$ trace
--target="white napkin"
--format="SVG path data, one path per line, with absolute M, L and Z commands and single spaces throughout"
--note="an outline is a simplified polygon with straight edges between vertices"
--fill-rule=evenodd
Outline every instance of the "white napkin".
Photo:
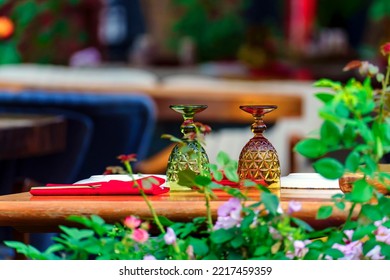
M 310 189 L 339 189 L 339 183 L 338 179 L 327 179 L 323 177 L 317 173 L 291 173 L 287 176 L 281 177 L 281 188 L 287 188 Z

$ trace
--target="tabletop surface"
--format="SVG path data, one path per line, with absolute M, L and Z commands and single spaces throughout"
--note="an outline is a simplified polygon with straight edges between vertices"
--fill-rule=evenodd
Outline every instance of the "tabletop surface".
M 119 222 L 129 215 L 136 215 L 142 218 L 150 218 L 151 214 L 145 202 L 141 196 L 122 196 L 118 195 L 108 196 L 32 196 L 29 192 L 0 196 L 0 226 L 11 226 L 21 231 L 28 232 L 40 232 L 51 231 L 59 225 L 70 223 L 65 220 L 70 215 L 88 215 L 95 214 L 100 216 L 108 222 Z M 341 224 L 345 219 L 347 213 L 335 211 L 331 217 L 325 221 L 316 219 L 316 213 L 321 205 L 332 205 L 331 196 L 342 192 L 338 189 L 281 189 L 279 194 L 282 210 L 287 211 L 289 201 L 294 200 L 302 203 L 302 208 L 296 215 L 316 228 Z M 164 216 L 175 221 L 186 221 L 206 214 L 205 203 L 203 195 L 194 191 L 187 192 L 173 192 L 156 196 L 148 196 L 158 215 Z M 214 219 L 217 217 L 217 208 L 231 197 L 220 190 L 216 198 L 211 201 L 210 205 Z M 255 202 L 259 197 L 259 191 L 251 190 L 247 195 Z
M 65 148 L 66 122 L 65 118 L 61 116 L 51 115 L 27 114 L 8 114 L 0 113 L 0 160 L 23 158 L 33 156 L 43 155 L 55 152 L 61 151 Z

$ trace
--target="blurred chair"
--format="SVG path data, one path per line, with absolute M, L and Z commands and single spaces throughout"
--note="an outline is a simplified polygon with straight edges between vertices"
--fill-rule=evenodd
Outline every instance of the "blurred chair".
M 116 156 L 123 154 L 136 153 L 139 161 L 143 160 L 147 156 L 149 147 L 151 141 L 156 120 L 156 110 L 154 102 L 150 97 L 138 94 L 130 95 L 119 95 L 101 94 L 65 92 L 25 91 L 17 94 L 0 94 L 0 106 L 4 107 L 16 105 L 22 108 L 34 107 L 38 110 L 49 109 L 64 110 L 69 111 L 83 115 L 90 119 L 93 125 L 90 144 L 86 151 L 85 157 L 77 173 L 74 178 L 74 180 L 84 179 L 92 175 L 102 174 L 107 166 L 114 165 L 121 165 Z
M 142 160 L 147 156 L 149 147 L 152 137 L 156 119 L 156 110 L 153 100 L 147 96 L 137 94 L 133 95 L 119 95 L 65 92 L 27 91 L 17 93 L 0 92 L 0 112 L 49 114 L 62 115 L 67 119 L 67 143 L 65 151 L 57 154 L 7 161 L 0 161 L 1 170 L 0 189 L 0 194 L 22 191 L 27 189 L 14 189 L 16 178 L 30 178 L 42 184 L 53 183 L 71 183 L 104 172 L 107 166 L 120 165 L 117 155 L 135 153 L 138 159 Z M 40 239 L 33 243 L 35 236 L 31 235 L 32 244 L 42 250 L 50 244 L 48 236 L 37 235 Z

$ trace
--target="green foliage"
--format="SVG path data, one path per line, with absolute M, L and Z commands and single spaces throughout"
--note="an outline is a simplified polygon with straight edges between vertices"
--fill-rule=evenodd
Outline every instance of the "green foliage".
M 217 60 L 235 58 L 239 47 L 243 43 L 245 30 L 245 24 L 243 20 L 242 13 L 247 5 L 247 0 L 235 1 L 232 3 L 220 0 L 203 1 L 183 0 L 173 0 L 172 5 L 177 11 L 181 12 L 180 16 L 175 20 L 172 28 L 171 45 L 176 49 L 180 43 L 180 40 L 186 37 L 190 37 L 196 43 L 197 56 L 200 61 Z
M 45 1 L 29 0 L 7 1 L 4 0 L 0 2 L 0 9 L 4 9 L 8 11 L 9 16 L 14 25 L 14 31 L 10 38 L 5 39 L 0 42 L 0 64 L 11 64 L 25 62 L 66 64 L 72 52 L 76 51 L 75 45 L 80 49 L 85 41 L 85 31 L 77 27 L 72 27 L 73 23 L 63 16 L 65 7 L 79 5 L 81 0 L 68 0 L 64 1 L 50 0 Z M 63 48 L 62 52 L 58 52 L 58 48 Z

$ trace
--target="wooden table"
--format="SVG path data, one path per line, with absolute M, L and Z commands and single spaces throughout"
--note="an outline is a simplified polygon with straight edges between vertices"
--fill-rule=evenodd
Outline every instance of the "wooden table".
M 146 204 L 140 196 L 32 196 L 28 193 L 18 193 L 10 195 L 0 196 L 0 226 L 11 226 L 22 232 L 49 232 L 57 229 L 58 225 L 72 225 L 65 219 L 70 215 L 88 215 L 97 214 L 110 223 L 119 222 L 129 215 L 137 215 L 143 218 L 150 218 L 151 214 Z M 281 189 L 280 193 L 281 207 L 286 211 L 290 200 L 300 201 L 302 205 L 302 210 L 296 213 L 296 216 L 306 221 L 314 227 L 319 228 L 340 224 L 346 219 L 346 213 L 335 210 L 333 214 L 328 220 L 315 220 L 316 213 L 321 205 L 332 205 L 330 198 L 333 194 L 340 193 L 339 189 L 316 190 L 312 189 Z M 162 195 L 149 197 L 158 215 L 164 216 L 175 221 L 186 221 L 196 217 L 205 215 L 205 203 L 202 195 L 195 192 L 173 192 Z M 211 201 L 211 207 L 214 219 L 216 217 L 218 208 L 224 201 L 228 200 L 230 196 L 220 192 L 217 199 Z M 249 196 L 253 199 L 257 199 L 260 194 L 256 191 L 250 191 Z
M 253 121 L 252 117 L 239 109 L 239 105 L 254 104 L 275 104 L 279 108 L 266 116 L 265 121 L 272 123 L 283 117 L 301 117 L 303 113 L 303 100 L 301 93 L 311 87 L 311 82 L 297 84 L 297 82 L 284 80 L 251 82 L 199 76 L 195 75 L 189 79 L 180 79 L 180 69 L 175 70 L 177 74 L 160 79 L 153 73 L 153 69 L 147 70 L 125 67 L 77 68 L 49 65 L 22 65 L 0 66 L 0 86 L 4 89 L 14 90 L 16 95 L 20 90 L 37 90 L 70 92 L 75 91 L 82 93 L 107 94 L 125 94 L 144 93 L 152 97 L 156 104 L 157 110 L 157 119 L 162 122 L 167 121 L 181 121 L 180 116 L 168 107 L 173 104 L 208 104 L 208 109 L 197 115 L 197 120 L 208 123 L 238 123 L 250 125 Z
M 61 116 L 47 115 L 23 114 L 4 114 L 0 114 L 0 160 L 5 160 L 23 158 L 34 156 L 39 156 L 61 151 L 65 148 L 66 140 L 66 122 L 65 118 Z

